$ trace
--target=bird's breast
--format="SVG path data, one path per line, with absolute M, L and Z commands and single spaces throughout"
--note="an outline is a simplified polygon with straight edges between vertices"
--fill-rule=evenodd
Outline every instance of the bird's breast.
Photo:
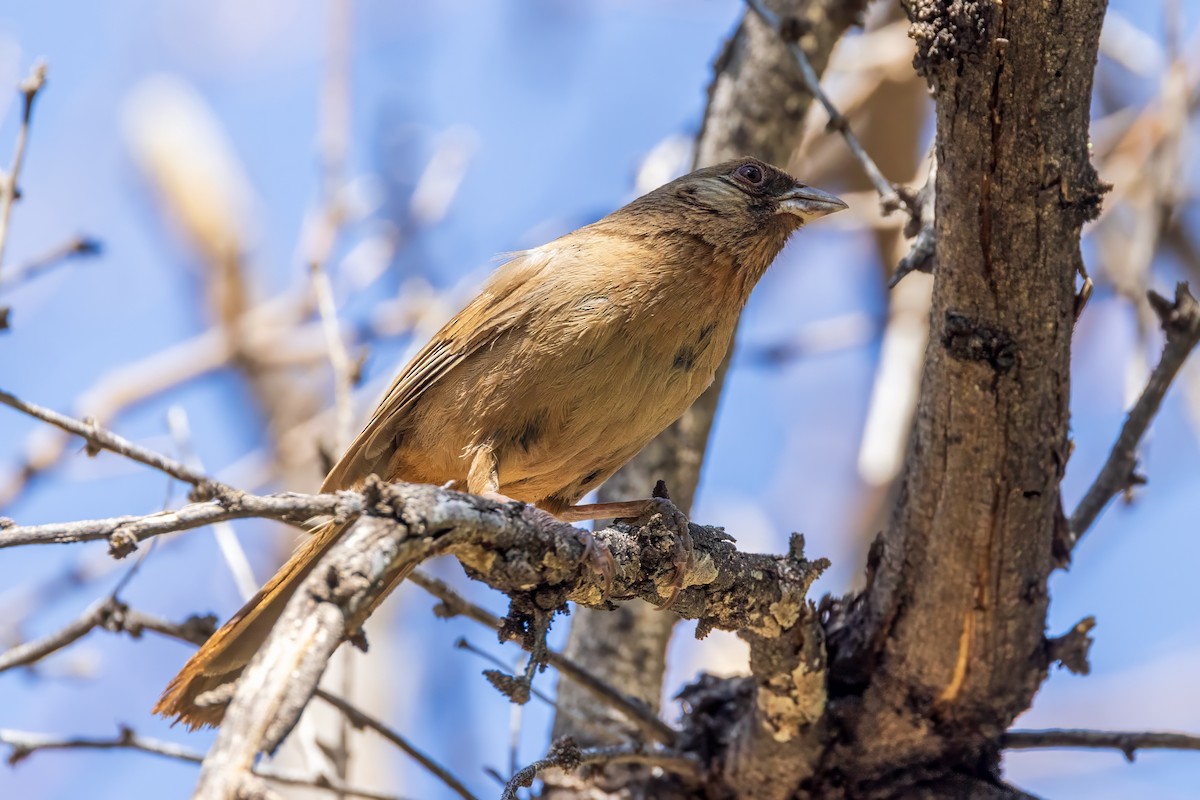
M 476 436 L 493 441 L 499 455 L 502 490 L 516 498 L 536 502 L 551 495 L 566 496 L 571 502 L 595 487 L 680 416 L 710 384 L 731 340 L 735 319 L 724 319 L 724 315 L 692 316 L 683 318 L 651 319 L 612 330 L 611 334 L 576 347 L 564 346 L 551 364 L 541 362 L 494 396 Z
M 613 279 L 539 287 L 539 296 L 527 298 L 536 310 L 436 383 L 423 398 L 396 453 L 393 478 L 434 482 L 464 479 L 471 454 L 477 446 L 490 446 L 498 458 L 501 491 L 512 498 L 555 506 L 574 501 L 609 476 L 676 419 L 708 388 L 730 344 L 743 298 L 730 298 L 721 288 L 696 279 L 691 285 Z

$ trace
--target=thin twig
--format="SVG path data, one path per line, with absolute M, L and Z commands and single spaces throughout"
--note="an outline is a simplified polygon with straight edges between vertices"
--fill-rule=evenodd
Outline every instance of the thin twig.
M 100 624 L 105 614 L 111 611 L 110 605 L 111 598 L 107 598 L 94 604 L 77 619 L 58 631 L 39 639 L 18 645 L 0 655 L 0 673 L 13 668 L 30 664 L 38 661 L 52 653 L 68 646 L 84 636 Z
M 243 602 L 247 601 L 255 594 L 259 585 L 254 576 L 252 567 L 232 525 L 228 522 L 218 522 L 213 524 L 213 535 L 223 559 L 229 570 Z M 183 461 L 190 467 L 200 472 L 204 472 L 204 466 L 194 446 L 188 414 L 182 406 L 175 405 L 168 409 L 167 418 L 168 428 Z
M 676 731 L 656 716 L 652 709 L 626 695 L 602 680 L 558 651 L 549 650 L 547 660 L 562 676 L 579 685 L 595 697 L 623 715 L 651 740 L 670 746 L 676 742 Z M 446 583 L 418 568 L 409 576 L 409 580 L 439 599 L 443 605 L 443 614 L 447 616 L 462 615 L 496 631 L 503 630 L 502 621 L 485 609 L 470 602 Z
M 0 520 L 0 549 L 8 547 L 109 540 L 111 553 L 119 558 L 134 551 L 139 543 L 154 536 L 201 527 L 218 522 L 246 518 L 270 519 L 301 527 L 315 516 L 332 515 L 357 516 L 362 510 L 362 496 L 355 493 L 315 495 L 292 493 L 259 496 L 231 491 L 218 493 L 213 500 L 193 503 L 178 509 L 143 515 L 135 515 L 28 526 L 11 525 L 11 520 Z
M 1130 732 L 1077 729 L 1048 729 L 1044 730 L 1010 730 L 1002 738 L 1002 747 L 1010 749 L 1062 748 L 1115 749 L 1121 751 L 1128 761 L 1133 762 L 1137 750 L 1150 749 L 1163 749 L 1200 751 L 1200 735 L 1163 732 Z
M 0 276 L 0 289 L 8 289 L 32 279 L 72 259 L 97 256 L 103 251 L 99 241 L 87 236 L 77 235 L 47 252 L 23 264 L 6 276 Z
M 128 727 L 121 726 L 116 737 L 78 737 L 58 736 L 0 728 L 0 743 L 12 747 L 7 763 L 13 766 L 39 751 L 58 750 L 104 750 L 121 749 L 138 751 L 196 764 L 203 763 L 203 753 L 174 743 L 140 736 Z M 253 771 L 257 777 L 287 785 L 324 789 L 367 800 L 401 800 L 397 796 L 341 784 L 324 775 L 308 777 L 293 773 L 257 767 Z
M 554 768 L 572 771 L 582 766 L 619 763 L 633 763 L 656 767 L 681 775 L 696 778 L 702 773 L 701 765 L 693 756 L 671 751 L 655 751 L 626 746 L 582 749 L 569 737 L 565 737 L 554 743 L 548 756 L 529 765 L 515 773 L 505 786 L 501 800 L 517 800 L 519 789 L 530 787 L 539 773 Z
M 354 367 L 341 334 L 331 281 L 319 262 L 315 261 L 310 264 L 311 281 L 318 308 L 333 376 L 336 419 L 336 447 L 339 452 L 349 446 L 354 434 L 354 410 L 353 403 Z
M 1069 561 L 1071 551 L 1113 497 L 1142 480 L 1135 472 L 1137 447 L 1156 415 L 1166 393 L 1188 356 L 1200 341 L 1200 305 L 1191 294 L 1185 281 L 1177 284 L 1173 303 L 1154 292 L 1148 292 L 1148 299 L 1161 320 L 1166 337 L 1163 353 L 1140 396 L 1130 411 L 1107 460 L 1089 489 L 1071 516 L 1063 541 L 1056 544 L 1056 554 L 1061 564 Z
M 55 651 L 64 648 L 96 627 L 102 627 L 111 632 L 127 632 L 137 638 L 145 628 L 199 646 L 214 633 L 215 617 L 191 617 L 183 623 L 176 625 L 131 609 L 114 597 L 109 597 L 95 604 L 78 619 L 54 634 L 0 654 L 0 672 L 37 661 Z M 399 734 L 340 698 L 318 688 L 316 695 L 338 709 L 354 726 L 371 728 L 390 741 L 456 791 L 466 800 L 474 800 L 473 796 L 445 769 Z M 5 738 L 0 730 L 0 742 L 14 745 L 13 763 L 36 749 L 49 749 L 54 747 L 133 748 L 168 755 L 173 753 L 141 746 L 140 740 L 124 727 L 119 738 L 102 740 L 56 739 L 48 737 L 38 742 L 66 742 L 58 745 L 44 744 L 26 746 Z M 202 755 L 193 756 L 173 755 L 200 763 L 203 759 Z M 278 778 L 272 775 L 257 773 L 262 777 Z
M 926 182 L 916 195 L 915 202 L 915 210 L 904 230 L 905 235 L 913 240 L 909 253 L 899 262 L 895 271 L 888 282 L 888 288 L 892 289 L 908 274 L 913 271 L 932 272 L 936 250 L 936 188 L 937 160 L 935 154 L 930 156 L 930 163 Z
M 232 488 L 188 467 L 176 460 L 138 445 L 86 420 L 81 421 L 54 411 L 22 400 L 0 389 L 0 403 L 79 436 L 89 443 L 88 453 L 93 455 L 100 450 L 108 450 L 161 471 L 179 480 L 194 485 L 198 494 L 210 496 L 220 492 L 235 492 Z
M 194 763 L 202 763 L 203 754 L 175 743 L 141 737 L 128 727 L 121 726 L 117 736 L 99 738 L 58 736 L 0 728 L 0 743 L 10 746 L 12 750 L 8 758 L 9 765 L 13 766 L 39 751 L 73 749 L 130 749 Z
M 144 630 L 151 630 L 164 635 L 198 644 L 203 643 L 215 629 L 216 618 L 211 616 L 193 616 L 181 623 L 175 624 L 130 608 L 116 597 L 111 595 L 94 603 L 78 618 L 59 630 L 39 639 L 16 646 L 0 655 L 0 673 L 16 667 L 32 664 L 68 646 L 98 627 L 114 633 L 124 632 L 138 639 Z
M 798 65 L 807 90 L 821 103 L 829 117 L 828 126 L 841 134 L 853 155 L 862 167 L 868 178 L 880 196 L 881 205 L 885 214 L 903 207 L 903 202 L 895 185 L 887 179 L 863 147 L 847 121 L 820 86 L 820 79 L 804 51 L 784 27 L 784 22 L 760 0 L 745 0 L 750 9 L 785 42 Z
M 0 176 L 0 267 L 3 266 L 4 256 L 9 230 L 12 207 L 19 195 L 18 180 L 24 161 L 27 146 L 34 101 L 46 83 L 47 67 L 45 62 L 38 60 L 33 66 L 29 74 L 19 85 L 18 89 L 23 98 L 22 116 L 13 158 L 8 171 Z
M 612 730 L 606 727 L 600 722 L 580 714 L 577 709 L 565 708 L 557 708 L 556 713 L 570 719 L 576 728 L 598 737 L 610 738 L 614 735 Z M 455 643 L 455 647 L 464 650 L 480 657 L 502 670 L 508 671 L 512 668 L 494 655 L 473 644 L 461 636 Z M 537 689 L 530 687 L 529 691 L 531 696 L 541 701 L 551 708 L 555 708 L 556 704 L 554 699 Z M 512 706 L 519 708 L 520 704 L 513 703 Z M 517 766 L 513 766 L 510 772 L 514 772 Z M 503 783 L 503 778 L 496 777 Z M 606 695 L 602 700 L 608 700 Z M 667 726 L 668 731 L 672 730 Z
M 318 688 L 313 694 L 341 711 L 356 728 L 370 728 L 410 756 L 457 794 L 465 800 L 477 800 L 473 794 L 451 773 L 401 735 L 381 722 L 363 712 L 343 699 Z
M 475 655 L 502 670 L 511 671 L 512 667 L 494 655 L 473 644 L 463 636 L 455 641 L 455 647 Z M 554 699 L 537 689 L 530 687 L 530 695 L 551 707 L 555 706 Z

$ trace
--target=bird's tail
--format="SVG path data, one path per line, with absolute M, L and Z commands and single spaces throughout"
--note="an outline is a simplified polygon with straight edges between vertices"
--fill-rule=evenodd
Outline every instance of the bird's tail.
M 206 725 L 218 725 L 224 715 L 225 704 L 197 705 L 199 696 L 236 679 L 263 643 L 291 597 L 319 560 L 341 536 L 347 525 L 329 522 L 316 529 L 263 588 L 250 599 L 236 614 L 209 638 L 171 681 L 153 710 L 156 714 L 175 718 L 193 729 Z

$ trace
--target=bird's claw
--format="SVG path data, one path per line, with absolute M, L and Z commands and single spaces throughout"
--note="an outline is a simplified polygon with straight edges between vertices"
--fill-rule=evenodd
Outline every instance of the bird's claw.
M 646 507 L 638 521 L 647 522 L 656 515 L 661 516 L 663 525 L 676 534 L 671 558 L 674 569 L 669 592 L 660 608 L 666 610 L 672 607 L 685 584 L 686 576 L 694 569 L 695 563 L 694 543 L 690 534 L 690 525 L 687 516 L 672 503 L 669 498 L 656 496 L 646 501 Z
M 611 592 L 616 573 L 616 565 L 614 557 L 605 545 L 597 540 L 591 532 L 580 528 L 574 528 L 579 541 L 584 545 L 583 561 L 590 562 L 589 566 L 602 578 L 602 592 L 606 598 Z M 548 523 L 557 526 L 563 525 L 563 521 L 554 515 L 542 509 L 531 507 L 538 516 Z
M 616 572 L 616 565 L 614 557 L 605 545 L 597 540 L 591 532 L 578 528 L 578 535 L 580 540 L 584 545 L 584 558 L 591 562 L 591 568 L 602 578 L 603 594 L 607 597 L 611 592 Z

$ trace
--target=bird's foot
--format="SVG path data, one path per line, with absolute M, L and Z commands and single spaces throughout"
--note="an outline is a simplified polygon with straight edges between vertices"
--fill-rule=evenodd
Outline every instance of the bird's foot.
M 559 513 L 558 518 L 565 521 L 575 521 L 605 519 L 614 519 L 646 525 L 655 515 L 660 515 L 665 526 L 677 534 L 672 559 L 675 570 L 671 585 L 671 590 L 662 607 L 666 609 L 672 606 L 683 587 L 687 575 L 694 567 L 695 557 L 688 519 L 670 500 L 664 482 L 659 481 L 649 499 L 632 501 L 601 503 L 574 506 Z
M 663 525 L 676 534 L 672 555 L 674 570 L 669 592 L 660 608 L 666 610 L 672 607 L 684 587 L 687 575 L 694 569 L 695 563 L 694 543 L 690 533 L 690 524 L 687 516 L 671 502 L 663 481 L 659 481 L 654 490 L 652 499 L 642 501 L 643 509 L 636 522 L 648 523 L 655 515 L 661 516 Z
M 616 572 L 616 564 L 611 552 L 588 531 L 576 528 L 576 533 L 580 541 L 584 546 L 584 558 L 591 562 L 591 567 L 602 578 L 603 592 L 606 597 L 610 593 Z M 610 515 L 589 516 L 586 511 L 581 515 L 570 513 L 580 509 L 588 509 L 590 506 L 574 506 L 556 515 L 531 505 L 530 509 L 547 521 L 572 523 L 578 521 L 602 518 Z M 507 503 L 518 502 L 496 491 L 485 491 L 479 495 L 494 502 Z
M 584 545 L 584 558 L 590 560 L 592 569 L 602 578 L 603 593 L 606 598 L 611 592 L 613 583 L 616 573 L 616 565 L 614 557 L 605 545 L 595 538 L 591 532 L 583 529 L 576 529 L 578 538 Z

